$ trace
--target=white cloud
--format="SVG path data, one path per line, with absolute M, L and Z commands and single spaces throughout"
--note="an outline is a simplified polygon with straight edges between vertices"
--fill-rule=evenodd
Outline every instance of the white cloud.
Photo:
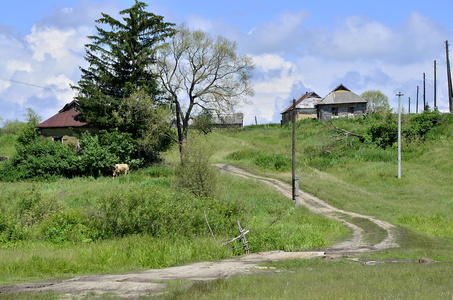
M 6 70 L 10 72 L 20 71 L 31 72 L 32 70 L 32 68 L 30 62 L 21 61 L 15 60 L 10 60 L 12 61 L 8 61 L 6 66 Z

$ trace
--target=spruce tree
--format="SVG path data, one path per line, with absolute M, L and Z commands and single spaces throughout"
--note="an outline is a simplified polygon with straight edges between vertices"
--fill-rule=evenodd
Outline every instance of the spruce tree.
M 102 12 L 102 18 L 96 21 L 101 26 L 96 26 L 97 35 L 89 36 L 91 43 L 86 45 L 86 54 L 85 58 L 89 65 L 87 69 L 80 67 L 82 75 L 78 85 L 73 87 L 78 93 L 77 98 L 83 120 L 90 122 L 101 129 L 112 129 L 118 127 L 122 131 L 130 132 L 134 138 L 138 138 L 145 125 L 141 122 L 127 124 L 127 122 L 118 123 L 118 116 L 124 114 L 119 110 L 122 101 L 138 91 L 143 92 L 156 101 L 161 93 L 158 86 L 155 74 L 151 71 L 151 67 L 155 62 L 155 48 L 168 37 L 172 36 L 174 32 L 174 24 L 164 22 L 162 17 L 146 11 L 147 4 L 136 0 L 133 6 L 120 12 L 122 16 L 122 22 Z

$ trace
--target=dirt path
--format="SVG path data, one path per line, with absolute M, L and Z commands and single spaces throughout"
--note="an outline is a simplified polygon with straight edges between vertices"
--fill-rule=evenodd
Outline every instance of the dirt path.
M 0 287 L 0 293 L 14 293 L 28 291 L 53 291 L 64 294 L 67 299 L 71 299 L 72 294 L 104 293 L 111 292 L 116 294 L 125 299 L 132 299 L 137 298 L 144 293 L 160 292 L 168 286 L 163 281 L 178 279 L 199 280 L 207 280 L 228 277 L 234 275 L 247 273 L 262 269 L 255 264 L 266 261 L 274 261 L 286 259 L 322 257 L 333 254 L 358 253 L 381 250 L 398 246 L 393 232 L 394 226 L 388 223 L 369 216 L 353 213 L 338 209 L 307 193 L 300 191 L 300 205 L 304 205 L 311 211 L 340 221 L 353 230 L 353 236 L 351 240 L 335 245 L 331 248 L 320 251 L 291 252 L 275 251 L 245 255 L 239 258 L 230 259 L 218 262 L 203 262 L 182 266 L 163 269 L 155 269 L 139 272 L 115 275 L 100 275 L 86 276 L 58 282 L 47 282 L 20 284 Z M 374 245 L 367 245 L 364 241 L 364 234 L 363 229 L 342 219 L 346 216 L 357 218 L 362 218 L 370 221 L 385 230 L 387 234 L 384 240 Z M 229 172 L 238 176 L 260 180 L 281 192 L 287 197 L 292 198 L 291 191 L 291 186 L 277 180 L 254 175 L 236 167 L 229 165 L 220 164 L 216 167 L 221 171 Z
M 326 253 L 357 253 L 382 250 L 385 249 L 398 247 L 394 232 L 395 227 L 390 223 L 376 219 L 373 217 L 346 211 L 333 207 L 327 203 L 316 197 L 303 191 L 299 190 L 299 204 L 303 205 L 313 212 L 319 214 L 338 220 L 353 230 L 353 239 L 345 241 L 330 248 L 325 250 Z M 259 180 L 273 187 L 282 193 L 287 197 L 292 199 L 292 187 L 288 184 L 282 182 L 278 180 L 264 177 L 252 174 L 234 166 L 222 164 L 216 164 L 219 170 L 228 172 L 244 178 L 251 178 Z M 386 238 L 377 244 L 373 245 L 369 245 L 365 243 L 363 229 L 345 220 L 345 216 L 364 219 L 370 221 L 386 231 Z

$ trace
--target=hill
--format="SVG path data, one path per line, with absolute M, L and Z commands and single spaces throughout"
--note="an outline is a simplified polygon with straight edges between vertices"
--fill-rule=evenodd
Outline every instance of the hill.
M 398 226 L 401 230 L 401 237 L 404 247 L 397 251 L 403 251 L 406 255 L 419 256 L 430 255 L 439 259 L 451 260 L 451 248 L 453 244 L 453 201 L 451 197 L 453 190 L 452 180 L 453 160 L 453 120 L 451 115 L 438 115 L 436 121 L 430 121 L 430 112 L 423 115 L 407 117 L 403 121 L 402 164 L 402 179 L 397 179 L 397 143 L 391 143 L 384 147 L 376 135 L 371 135 L 379 129 L 387 128 L 386 134 L 392 131 L 392 124 L 395 124 L 395 116 L 379 117 L 351 120 L 339 119 L 325 123 L 315 120 L 298 121 L 296 143 L 297 175 L 300 179 L 300 188 L 341 209 L 375 216 Z M 214 155 L 216 162 L 229 163 L 239 166 L 249 171 L 291 182 L 291 125 L 281 127 L 275 124 L 262 126 L 251 126 L 242 131 L 217 131 L 209 137 L 209 141 L 217 151 Z M 352 136 L 347 137 L 338 135 L 339 129 L 358 134 L 360 138 Z M 414 132 L 423 132 L 416 136 Z M 392 250 L 390 256 L 396 253 Z

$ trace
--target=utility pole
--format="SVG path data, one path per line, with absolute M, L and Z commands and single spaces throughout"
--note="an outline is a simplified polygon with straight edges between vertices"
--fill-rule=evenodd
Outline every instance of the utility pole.
M 401 177 L 401 96 L 405 95 L 400 92 L 397 94 L 396 94 L 398 97 L 398 179 L 402 178 Z
M 425 73 L 423 73 L 423 111 L 427 110 L 426 109 L 426 96 L 425 81 Z
M 416 101 L 416 114 L 418 114 L 418 109 L 419 103 L 418 99 L 419 101 L 419 86 L 417 86 Z
M 445 41 L 446 47 L 446 54 L 447 72 L 447 79 L 448 91 L 449 107 L 450 113 L 453 113 L 453 92 L 451 75 L 449 58 L 448 41 L 449 40 Z
M 437 73 L 436 66 L 436 60 L 434 60 L 434 109 L 438 108 L 437 107 L 436 101 L 437 95 L 437 88 L 436 73 Z
M 295 207 L 299 206 L 299 180 L 295 173 L 295 165 L 296 159 L 295 155 L 296 149 L 295 150 L 296 130 L 296 115 L 297 111 L 296 106 L 296 101 L 297 100 L 293 99 L 293 105 L 292 120 L 293 124 L 292 133 L 292 198 L 294 202 L 295 200 Z
M 410 97 L 408 97 L 408 113 L 410 116 Z

